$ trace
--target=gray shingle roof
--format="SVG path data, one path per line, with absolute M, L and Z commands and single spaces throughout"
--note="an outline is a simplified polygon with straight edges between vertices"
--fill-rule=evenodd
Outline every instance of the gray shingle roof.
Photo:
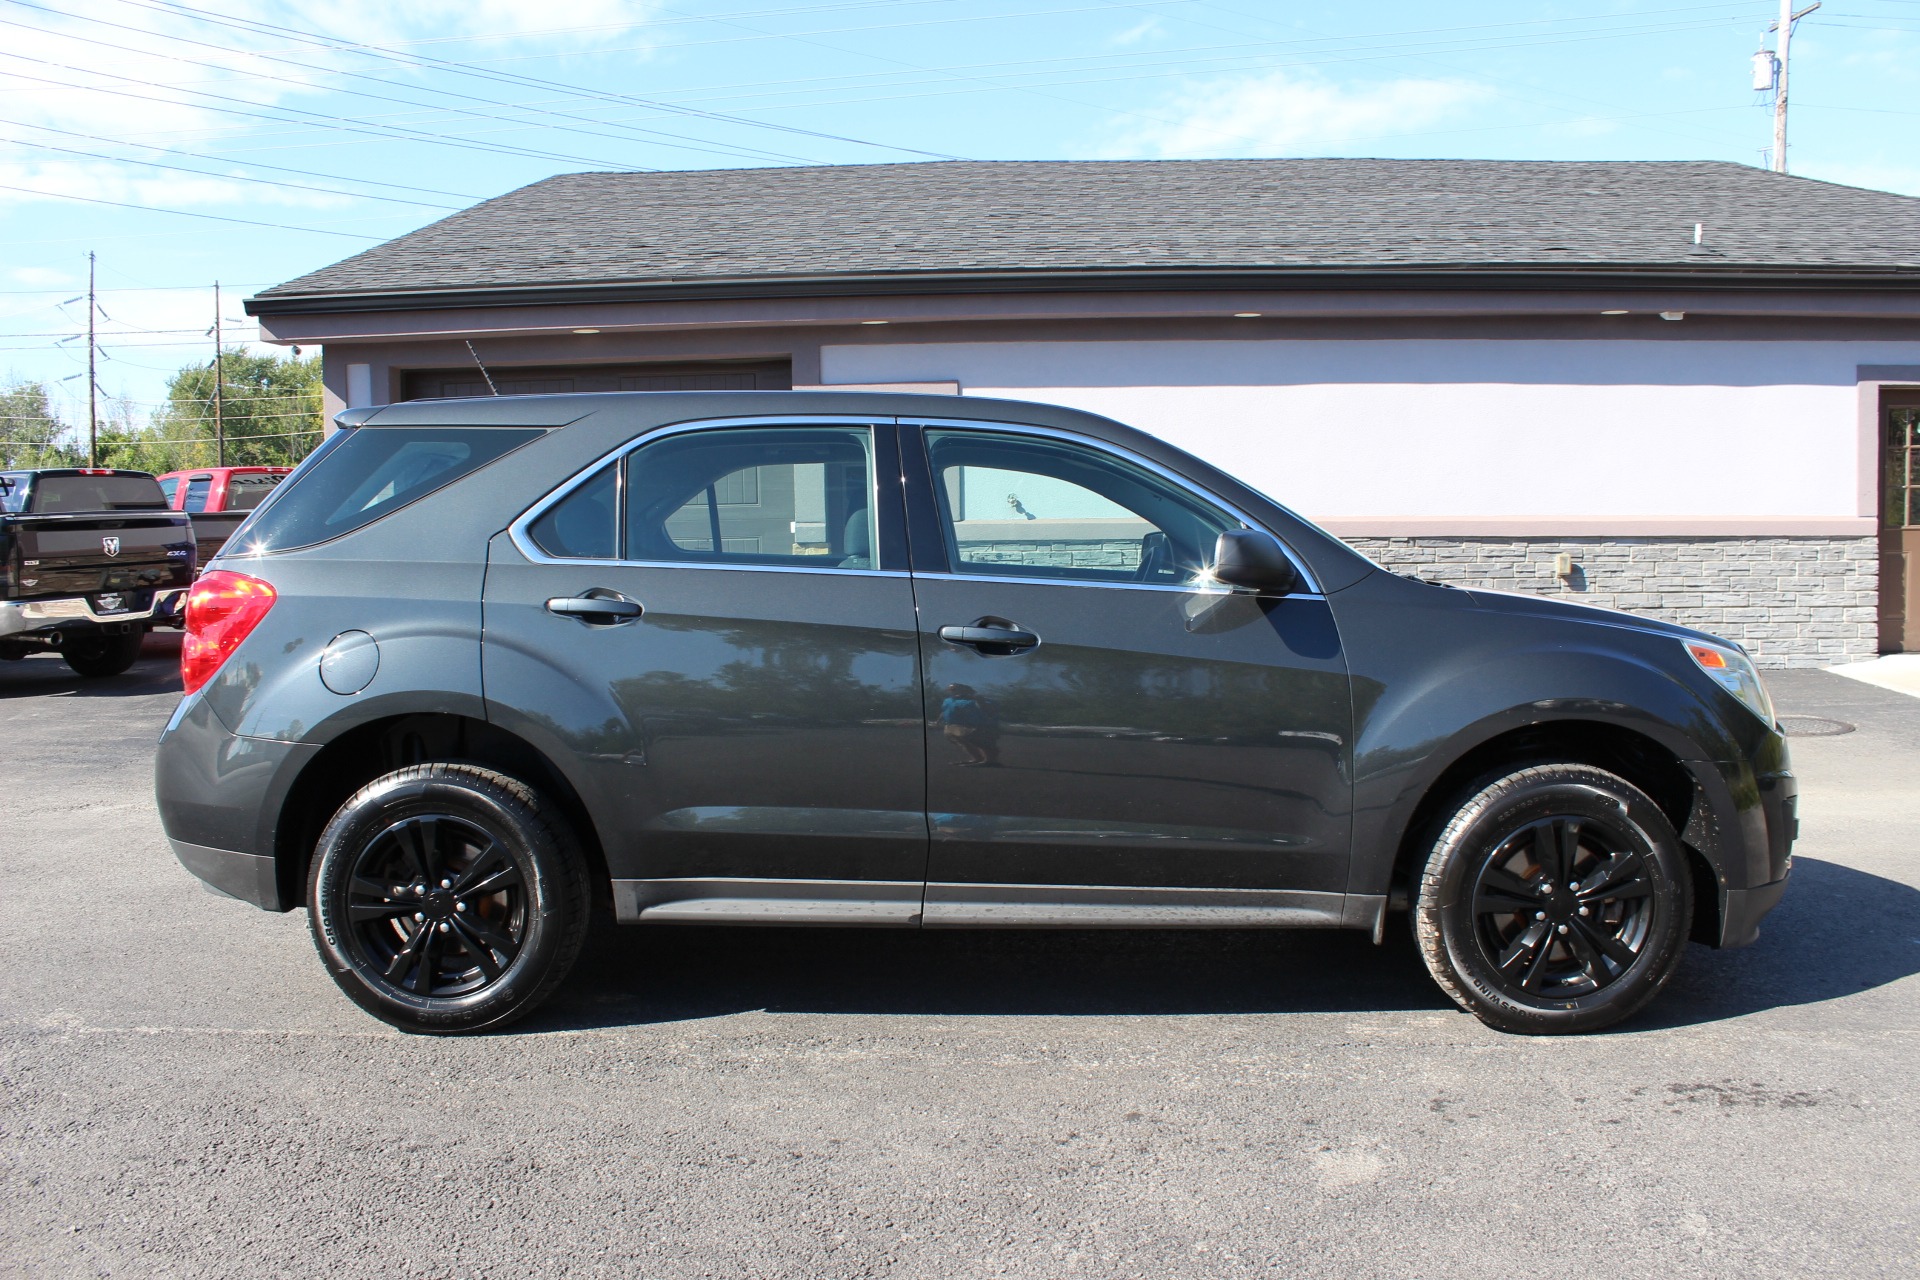
M 1787 177 L 1725 162 L 1535 162 L 1439 160 L 1289 159 L 1077 162 L 948 162 L 855 166 L 560 175 L 501 196 L 265 292 L 261 302 L 315 295 L 882 276 L 921 273 L 1511 269 L 1751 269 L 1920 271 L 1920 199 Z M 1704 224 L 1704 248 L 1693 247 L 1694 224 Z

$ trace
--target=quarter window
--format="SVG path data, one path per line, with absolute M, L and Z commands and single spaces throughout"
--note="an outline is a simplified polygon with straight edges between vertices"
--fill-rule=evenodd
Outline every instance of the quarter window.
M 1173 585 L 1191 584 L 1211 563 L 1218 534 L 1242 526 L 1238 519 L 1138 466 L 1091 447 L 1056 440 L 979 431 L 928 430 L 926 438 L 951 566 L 958 573 Z

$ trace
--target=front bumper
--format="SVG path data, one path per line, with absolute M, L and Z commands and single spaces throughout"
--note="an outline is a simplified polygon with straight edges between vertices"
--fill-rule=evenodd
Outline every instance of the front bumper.
M 213 890 L 262 908 L 277 911 L 285 909 L 281 899 L 275 860 L 271 857 L 215 848 L 170 838 L 170 843 L 180 863 Z
M 0 637 L 70 630 L 88 631 L 131 623 L 149 623 L 155 615 L 155 600 L 150 594 L 143 606 L 106 613 L 98 612 L 93 601 L 84 596 L 78 597 L 0 602 Z
M 1776 882 L 1750 889 L 1724 891 L 1722 897 L 1720 948 L 1727 949 L 1745 947 L 1758 939 L 1760 921 L 1778 904 L 1787 886 L 1787 879 L 1783 877 Z

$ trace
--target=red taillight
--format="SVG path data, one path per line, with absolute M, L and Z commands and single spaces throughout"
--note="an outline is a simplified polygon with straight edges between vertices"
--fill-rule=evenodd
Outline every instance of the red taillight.
M 190 694 L 205 685 L 271 609 L 277 594 L 269 583 L 234 572 L 217 570 L 202 575 L 191 589 L 187 602 L 184 639 L 181 652 L 181 670 L 185 691 Z

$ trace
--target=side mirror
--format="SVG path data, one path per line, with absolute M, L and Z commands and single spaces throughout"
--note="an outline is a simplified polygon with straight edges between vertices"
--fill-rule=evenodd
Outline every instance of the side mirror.
M 1217 541 L 1212 574 L 1216 580 L 1229 586 L 1274 595 L 1286 595 L 1298 590 L 1301 584 L 1299 573 L 1279 543 L 1272 535 L 1260 530 L 1241 529 L 1222 532 Z

